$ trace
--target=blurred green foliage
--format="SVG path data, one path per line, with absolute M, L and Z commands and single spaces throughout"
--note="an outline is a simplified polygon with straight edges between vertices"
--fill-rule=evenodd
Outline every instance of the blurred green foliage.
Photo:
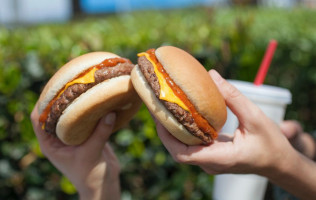
M 29 116 L 44 85 L 57 69 L 70 59 L 90 51 L 110 51 L 136 62 L 138 52 L 168 44 L 180 47 L 194 55 L 207 69 L 215 68 L 226 78 L 253 81 L 269 40 L 273 38 L 278 40 L 279 44 L 265 83 L 290 89 L 293 95 L 293 103 L 288 107 L 287 118 L 296 119 L 302 123 L 307 131 L 313 131 L 316 120 L 316 47 L 316 11 L 301 9 L 288 10 L 249 8 L 228 9 L 224 8 L 193 8 L 195 9 L 159 11 L 142 11 L 86 18 L 80 17 L 66 24 L 44 25 L 29 27 L 10 28 L 0 27 L 0 199 L 33 199 L 78 199 L 74 189 L 68 180 L 59 173 L 42 155 L 33 132 Z M 121 162 L 122 171 L 121 182 L 123 199 L 211 199 L 213 177 L 206 175 L 199 167 L 178 164 L 173 161 L 157 137 L 154 124 L 144 105 L 126 128 L 114 134 L 110 140 Z

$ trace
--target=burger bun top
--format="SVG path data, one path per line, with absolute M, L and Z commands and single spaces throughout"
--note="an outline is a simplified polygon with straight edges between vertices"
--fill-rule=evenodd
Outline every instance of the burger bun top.
M 188 53 L 181 49 L 171 46 L 165 46 L 158 48 L 155 52 L 156 56 L 158 60 L 174 82 L 180 87 L 197 110 L 199 114 L 203 116 L 217 132 L 223 127 L 227 117 L 226 105 L 224 100 L 221 94 L 209 74 L 203 66 L 192 56 Z
M 75 58 L 70 61 L 60 68 L 48 82 L 44 88 L 40 96 L 39 101 L 39 113 L 41 114 L 49 103 L 66 84 L 71 81 L 80 74 L 91 67 L 100 63 L 106 59 L 112 58 L 119 57 L 118 55 L 108 52 L 91 52 L 93 53 L 88 53 Z

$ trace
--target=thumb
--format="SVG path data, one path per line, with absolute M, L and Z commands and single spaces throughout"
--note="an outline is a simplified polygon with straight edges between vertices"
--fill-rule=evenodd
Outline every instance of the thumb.
M 217 86 L 219 90 L 224 98 L 227 105 L 230 109 L 236 116 L 241 124 L 245 126 L 249 125 L 253 125 L 257 123 L 258 119 L 265 116 L 259 107 L 258 107 L 246 97 L 235 87 L 228 82 L 220 76 L 220 74 L 214 70 L 210 70 L 209 74 Z
M 85 148 L 97 149 L 96 150 L 101 151 L 104 147 L 104 146 L 111 134 L 115 123 L 116 118 L 116 114 L 112 112 L 110 113 L 100 119 L 94 131 L 91 135 L 89 139 L 83 144 L 88 147 Z

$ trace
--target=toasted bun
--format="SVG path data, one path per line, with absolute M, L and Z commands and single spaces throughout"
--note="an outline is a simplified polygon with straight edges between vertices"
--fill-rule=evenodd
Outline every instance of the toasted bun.
M 188 98 L 196 108 L 199 113 L 211 124 L 216 131 L 219 131 L 223 126 L 226 120 L 227 115 L 225 102 L 223 98 L 215 84 L 206 70 L 195 58 L 186 52 L 178 48 L 170 46 L 159 47 L 155 52 L 156 56 L 158 60 L 175 83 L 181 88 Z
M 141 100 L 132 86 L 129 74 L 104 81 L 89 89 L 74 100 L 64 111 L 57 122 L 56 129 L 56 135 L 62 142 L 68 145 L 78 145 L 85 141 L 90 135 L 101 117 L 110 112 L 116 112 L 117 116 L 113 131 L 117 130 L 130 120 L 140 107 L 141 103 Z M 40 96 L 39 101 L 39 113 L 41 114 L 49 103 L 66 84 L 85 70 L 100 63 L 104 60 L 109 58 L 120 57 L 114 54 L 106 52 L 95 52 L 83 55 L 72 60 L 63 66 L 48 82 Z
M 172 135 L 182 142 L 189 145 L 195 145 L 203 143 L 203 141 L 189 133 L 186 128 L 175 119 L 175 118 L 165 107 L 156 97 L 153 91 L 147 82 L 147 81 L 138 66 L 137 64 L 132 71 L 131 76 L 132 82 L 135 89 L 150 111 L 162 124 Z
M 89 68 L 102 62 L 103 60 L 111 58 L 120 57 L 112 53 L 106 52 L 91 52 L 93 53 L 88 53 L 75 58 L 70 61 L 60 68 L 48 82 L 42 92 L 39 99 L 39 114 L 41 114 L 44 110 L 48 104 L 66 84 L 77 76 L 85 70 Z
M 117 130 L 133 117 L 138 110 L 141 104 L 141 101 L 134 89 L 130 80 L 130 76 L 124 75 L 103 82 L 91 88 L 77 98 L 66 109 L 59 119 L 56 128 L 56 133 L 62 142 L 69 145 L 76 145 L 81 143 L 88 138 L 95 127 L 100 118 L 106 114 L 113 111 L 117 113 L 116 122 L 113 131 Z
M 200 114 L 203 116 L 216 131 L 220 131 L 226 120 L 227 114 L 225 101 L 208 73 L 202 65 L 192 56 L 186 52 L 178 48 L 170 46 L 165 46 L 157 49 L 155 53 L 158 60 L 172 79 L 184 92 Z M 132 81 L 135 88 L 139 95 L 152 113 L 168 130 L 171 134 L 184 143 L 190 145 L 200 144 L 204 142 L 188 132 L 173 116 L 156 97 L 139 68 L 137 65 L 132 72 Z

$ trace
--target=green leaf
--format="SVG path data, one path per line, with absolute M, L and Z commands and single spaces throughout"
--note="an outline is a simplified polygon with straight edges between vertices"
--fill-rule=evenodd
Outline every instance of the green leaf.
M 67 194 L 71 195 L 76 193 L 77 192 L 75 187 L 74 186 L 69 180 L 69 179 L 64 176 L 63 175 L 60 181 L 60 186 L 63 192 L 65 192 Z

